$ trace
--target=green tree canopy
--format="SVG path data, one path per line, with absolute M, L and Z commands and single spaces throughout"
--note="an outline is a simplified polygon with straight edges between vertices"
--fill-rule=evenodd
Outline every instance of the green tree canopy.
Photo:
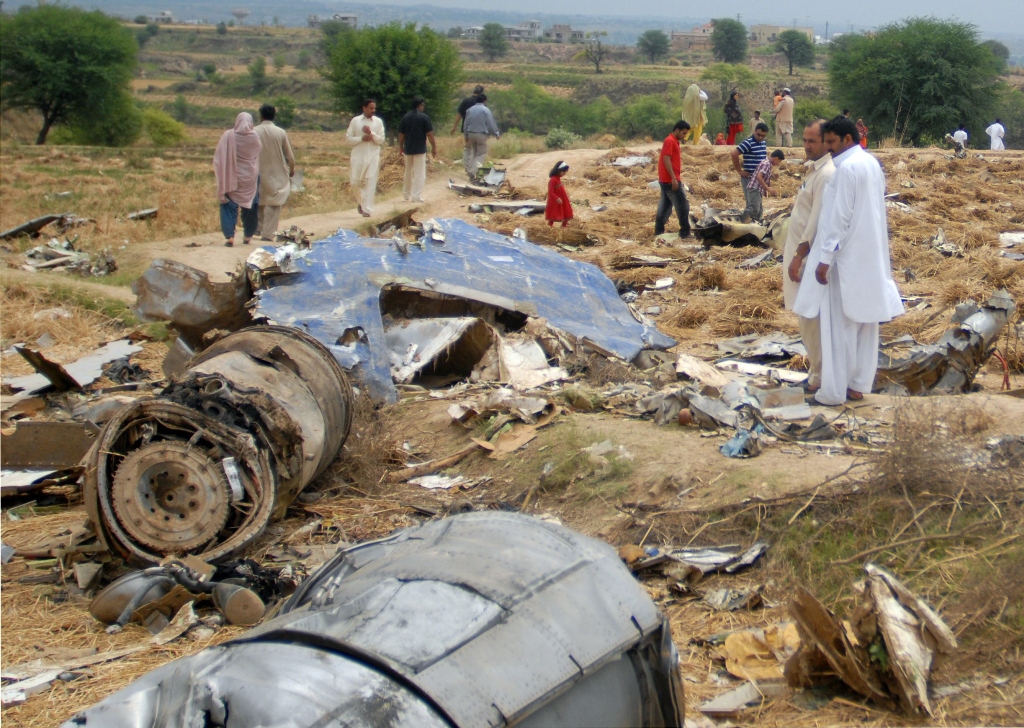
M 726 99 L 731 89 L 739 89 L 748 90 L 756 86 L 759 80 L 758 74 L 747 66 L 725 63 L 715 63 L 705 69 L 700 79 L 704 83 L 718 83 L 721 99 Z
M 884 27 L 873 36 L 848 36 L 832 50 L 829 65 L 829 79 L 832 98 L 840 108 L 857 109 L 856 114 L 884 134 L 891 132 L 899 142 L 906 139 L 916 146 L 924 137 L 939 138 L 962 122 L 970 128 L 983 128 L 995 110 L 1001 91 L 998 60 L 989 49 L 978 42 L 975 26 L 957 21 L 942 21 L 930 18 L 912 18 Z
M 506 55 L 509 49 L 509 45 L 505 28 L 500 23 L 487 23 L 483 27 L 478 39 L 479 46 L 490 62 Z
M 344 34 L 330 47 L 327 62 L 321 71 L 328 83 L 328 91 L 339 111 L 358 113 L 364 98 L 374 98 L 377 102 L 378 113 L 384 120 L 389 134 L 396 135 L 398 123 L 408 109 L 413 96 L 422 96 L 435 123 L 451 113 L 449 107 L 462 76 L 462 68 L 456 47 L 444 37 L 426 28 L 417 31 L 414 24 L 391 23 L 374 27 L 367 27 Z
M 636 45 L 638 52 L 645 57 L 649 58 L 652 64 L 659 58 L 663 57 L 668 55 L 670 48 L 670 39 L 663 31 L 654 29 L 646 31 L 639 36 Z
M 718 18 L 711 21 L 713 26 L 712 37 L 712 49 L 714 57 L 721 62 L 735 64 L 743 62 L 746 58 L 748 49 L 748 39 L 746 27 L 740 21 L 730 18 Z
M 76 8 L 46 5 L 23 10 L 12 16 L 0 15 L 0 84 L 3 108 L 37 109 L 44 117 L 36 144 L 44 144 L 52 125 L 77 120 L 106 118 L 103 114 L 125 108 L 122 97 L 129 94 L 129 85 L 136 66 L 137 46 L 133 35 L 116 20 L 98 11 L 86 12 Z
M 793 75 L 794 65 L 806 67 L 814 65 L 814 47 L 812 42 L 805 33 L 791 28 L 779 34 L 776 44 L 776 49 L 786 57 L 789 65 L 789 75 Z
M 996 58 L 1000 60 L 1000 72 L 1004 71 L 1009 60 L 1010 54 L 1009 48 L 1004 44 L 996 40 L 986 40 L 980 44 L 989 49 Z

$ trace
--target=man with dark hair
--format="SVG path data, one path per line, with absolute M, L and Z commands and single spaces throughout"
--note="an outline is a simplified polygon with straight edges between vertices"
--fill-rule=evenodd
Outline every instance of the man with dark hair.
M 690 237 L 690 230 L 688 202 L 680 179 L 681 169 L 681 161 L 680 142 L 690 130 L 690 125 L 685 119 L 676 122 L 670 134 L 665 138 L 658 160 L 658 171 L 661 194 L 655 220 L 655 236 L 665 233 L 665 225 L 674 207 L 680 227 L 678 235 L 681 240 Z
M 815 395 L 817 402 L 828 405 L 841 405 L 848 399 L 859 400 L 872 388 L 878 363 L 879 323 L 888 321 L 904 312 L 899 292 L 892 277 L 885 204 L 886 183 L 884 174 L 877 160 L 859 146 L 859 136 L 854 122 L 849 118 L 838 116 L 822 125 L 824 140 L 837 170 L 825 188 L 818 228 L 794 307 L 795 313 L 806 318 L 819 316 L 822 353 L 821 387 Z
M 804 264 L 811 251 L 817 231 L 825 186 L 835 172 L 833 161 L 825 145 L 822 127 L 826 120 L 820 118 L 810 123 L 803 131 L 803 143 L 805 154 L 805 178 L 797 193 L 792 212 L 788 221 L 784 224 L 780 236 L 783 241 L 783 288 L 784 304 L 787 309 L 793 310 L 800 283 L 805 272 Z M 817 317 L 809 318 L 797 315 L 798 324 L 808 361 L 808 391 L 817 391 L 821 383 L 821 349 L 820 324 Z
M 961 123 L 956 131 L 952 134 L 952 138 L 964 148 L 967 147 L 969 136 L 965 124 Z
M 781 92 L 781 98 L 773 108 L 775 116 L 776 130 L 776 146 L 792 147 L 792 134 L 794 130 L 794 113 L 795 101 L 792 96 L 789 88 L 783 88 Z
M 428 115 L 424 112 L 425 102 L 422 97 L 416 97 L 412 100 L 411 111 L 404 116 L 399 124 L 398 145 L 405 164 L 405 172 L 402 191 L 404 199 L 423 203 L 422 195 L 425 182 L 427 141 L 429 140 L 433 157 L 437 158 L 437 152 L 432 123 Z
M 1005 134 L 1005 129 L 1001 123 L 1001 119 L 997 118 L 994 123 L 985 130 L 990 137 L 991 141 L 990 150 L 1004 150 L 1005 146 L 1003 141 Z
M 470 108 L 478 103 L 479 97 L 486 91 L 482 85 L 475 86 L 471 95 L 463 99 L 458 106 L 456 118 L 451 129 L 451 134 L 455 133 L 456 126 L 460 127 L 460 133 L 466 133 L 464 128 L 466 113 Z M 469 169 L 469 163 L 470 147 L 467 140 L 464 146 L 464 151 L 463 158 L 464 168 Z
M 380 163 L 380 150 L 385 141 L 385 128 L 382 120 L 375 116 L 376 104 L 374 99 L 368 98 L 363 101 L 362 114 L 354 116 L 349 125 L 346 136 L 348 143 L 353 146 L 350 163 L 350 187 L 357 200 L 357 208 L 362 216 L 370 217 L 373 211 L 375 193 Z
M 259 110 L 261 122 L 254 130 L 261 143 L 259 163 L 260 175 L 259 179 L 260 201 L 258 216 L 258 224 L 254 235 L 271 242 L 278 228 L 281 209 L 287 200 L 291 190 L 291 180 L 295 170 L 294 154 L 286 132 L 274 124 L 276 113 L 275 107 L 269 104 L 263 104 Z
M 749 180 L 757 169 L 758 165 L 767 158 L 766 141 L 769 127 L 764 123 L 760 123 L 755 127 L 753 134 L 732 150 L 731 155 L 734 168 L 741 178 L 741 186 L 745 200 L 745 214 L 751 221 L 761 219 L 761 194 L 759 189 L 749 189 Z M 742 165 L 740 160 L 742 155 Z
M 487 99 L 486 95 L 481 93 L 477 98 L 477 103 L 467 110 L 464 126 L 464 136 L 468 153 L 464 158 L 466 165 L 466 171 L 471 181 L 475 180 L 477 172 L 486 160 L 489 135 L 500 139 L 500 134 L 493 116 L 486 104 Z

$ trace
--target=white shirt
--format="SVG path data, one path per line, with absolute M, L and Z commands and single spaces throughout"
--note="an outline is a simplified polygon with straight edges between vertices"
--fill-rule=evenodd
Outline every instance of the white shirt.
M 885 203 L 885 176 L 877 160 L 857 144 L 833 158 L 836 171 L 825 187 L 817 231 L 794 307 L 796 313 L 809 319 L 819 315 L 822 298 L 827 288 L 817 282 L 814 272 L 819 263 L 829 264 L 828 278 L 839 276 L 844 315 L 856 323 L 885 323 L 904 311 L 898 290 L 892 278 Z
M 1005 149 L 1003 141 L 1005 130 L 1003 126 L 999 123 L 992 123 L 985 131 L 991 138 L 991 150 L 1001 150 Z
M 350 123 L 346 135 L 347 142 L 354 147 L 351 154 L 350 163 L 350 173 L 353 180 L 365 180 L 371 177 L 375 179 L 379 165 L 380 149 L 385 141 L 385 128 L 382 120 L 374 115 L 368 119 L 361 113 L 354 117 Z M 363 141 L 363 126 L 369 126 L 372 141 Z
M 968 135 L 966 131 L 957 129 L 952 135 L 953 139 L 958 142 L 962 145 L 965 145 L 968 139 Z
M 788 276 L 788 263 L 795 255 L 796 249 L 805 242 L 812 246 L 815 239 L 821 210 L 824 189 L 835 172 L 834 162 L 827 152 L 821 159 L 805 162 L 806 176 L 798 191 L 790 218 L 785 241 L 785 264 L 782 270 L 784 299 L 786 308 L 792 310 L 800 284 L 793 281 Z M 808 275 L 806 266 L 802 275 Z

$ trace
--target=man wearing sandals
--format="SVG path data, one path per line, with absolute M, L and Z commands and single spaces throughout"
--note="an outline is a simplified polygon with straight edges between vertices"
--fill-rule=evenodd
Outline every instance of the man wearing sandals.
M 348 143 L 353 146 L 350 162 L 350 181 L 351 189 L 357 201 L 357 208 L 362 216 L 367 217 L 372 215 L 376 188 L 380 164 L 380 150 L 385 141 L 385 128 L 382 120 L 375 116 L 376 104 L 374 99 L 365 99 L 362 105 L 362 114 L 355 116 L 350 123 L 346 136 Z
M 885 176 L 877 160 L 859 146 L 859 134 L 853 121 L 838 115 L 823 125 L 823 136 L 836 168 L 823 193 L 820 220 L 793 310 L 805 318 L 819 317 L 822 355 L 821 387 L 815 395 L 815 401 L 827 405 L 840 405 L 849 400 L 859 400 L 872 389 L 878 362 L 879 323 L 888 321 L 904 312 L 899 292 L 892 278 L 885 203 Z

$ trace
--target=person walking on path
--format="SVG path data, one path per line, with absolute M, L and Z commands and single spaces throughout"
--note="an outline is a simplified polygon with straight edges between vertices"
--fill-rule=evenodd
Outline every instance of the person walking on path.
M 682 106 L 682 119 L 690 124 L 691 129 L 686 138 L 692 137 L 692 144 L 697 144 L 701 136 L 703 128 L 707 124 L 706 102 L 708 98 L 706 93 L 701 90 L 697 84 L 691 84 L 686 90 Z
M 781 98 L 773 108 L 776 126 L 776 146 L 792 147 L 792 134 L 794 130 L 794 115 L 795 101 L 792 96 L 789 88 L 782 88 Z
M 767 158 L 766 141 L 768 130 L 767 124 L 761 123 L 754 130 L 753 134 L 734 148 L 731 152 L 731 156 L 734 169 L 740 176 L 740 181 L 745 200 L 745 214 L 750 221 L 759 220 L 762 200 L 760 190 L 749 188 L 750 179 L 757 169 L 759 164 Z
M 353 147 L 350 163 L 350 184 L 352 192 L 356 199 L 359 213 L 366 218 L 372 215 L 380 162 L 380 150 L 385 141 L 385 128 L 382 120 L 375 116 L 376 104 L 374 99 L 368 98 L 363 101 L 361 114 L 354 117 L 350 123 L 346 135 L 347 142 Z
M 481 85 L 476 85 L 472 94 L 461 101 L 457 109 L 457 114 L 452 126 L 450 134 L 454 134 L 457 126 L 459 127 L 460 133 L 464 134 L 465 117 L 468 110 L 477 103 L 480 95 L 484 94 L 485 88 Z M 470 148 L 468 141 L 464 140 L 463 161 L 464 168 L 468 169 L 469 165 L 469 160 Z
M 783 244 L 783 273 L 782 277 L 784 304 L 787 309 L 793 310 L 802 277 L 805 273 L 805 264 L 815 240 L 825 186 L 835 172 L 833 160 L 825 145 L 822 127 L 825 119 L 818 119 L 807 126 L 803 132 L 803 143 L 806 160 L 804 164 L 806 171 L 803 183 L 797 193 L 790 219 L 784 226 L 782 234 Z M 821 349 L 820 326 L 818 317 L 809 318 L 797 315 L 797 319 L 802 341 L 808 357 L 808 391 L 816 392 L 821 386 Z
M 679 224 L 679 239 L 685 239 L 690 236 L 689 207 L 680 177 L 681 173 L 681 158 L 680 143 L 690 129 L 690 124 L 683 120 L 676 122 L 671 132 L 665 139 L 658 158 L 659 183 L 661 194 L 655 220 L 655 236 L 665 233 L 665 226 L 674 207 Z
M 418 202 L 423 202 L 422 196 L 425 183 L 427 142 L 429 141 L 433 158 L 437 158 L 437 149 L 431 120 L 425 112 L 425 100 L 421 97 L 415 97 L 412 101 L 412 110 L 400 120 L 398 141 L 400 152 L 404 159 L 405 169 L 402 192 L 403 199 Z
M 249 112 L 241 112 L 236 117 L 234 127 L 223 133 L 216 147 L 213 162 L 220 208 L 220 220 L 226 246 L 232 247 L 240 209 L 243 225 L 243 242 L 248 245 L 258 226 L 259 188 L 259 164 L 261 143 L 253 128 L 253 121 Z
M 1004 150 L 1005 148 L 1003 140 L 1005 135 L 1005 129 L 1001 123 L 1001 119 L 998 119 L 984 131 L 991 137 L 991 150 Z
M 824 124 L 824 139 L 837 169 L 824 190 L 818 227 L 793 308 L 795 313 L 806 318 L 819 317 L 822 356 L 821 387 L 815 395 L 816 402 L 831 406 L 843 404 L 847 399 L 859 400 L 872 389 L 878 363 L 879 325 L 905 312 L 899 292 L 892 277 L 885 202 L 886 180 L 878 161 L 859 146 L 859 135 L 853 122 L 839 115 Z
M 860 138 L 859 143 L 862 149 L 868 149 L 868 139 L 869 129 L 860 117 L 858 118 L 855 125 Z
M 464 134 L 469 152 L 466 171 L 471 181 L 475 180 L 477 172 L 486 160 L 489 135 L 500 139 L 500 134 L 493 116 L 490 110 L 486 105 L 487 98 L 485 94 L 479 94 L 477 103 L 467 110 L 464 126 Z
M 574 216 L 570 200 L 564 186 L 562 179 L 569 170 L 569 165 L 563 161 L 559 160 L 552 169 L 549 174 L 548 195 L 545 210 L 545 217 L 550 227 L 556 222 L 560 222 L 562 227 L 566 227 L 567 223 Z
M 265 104 L 259 108 L 261 123 L 254 130 L 261 143 L 261 151 L 259 157 L 260 186 L 258 216 L 258 222 L 255 234 L 265 240 L 272 241 L 278 229 L 281 209 L 290 195 L 292 178 L 295 170 L 295 162 L 293 150 L 285 130 L 273 124 L 276 113 L 275 107 L 269 104 Z
M 730 145 L 735 144 L 737 134 L 741 134 L 744 131 L 742 110 L 740 109 L 738 101 L 740 95 L 738 91 L 732 91 L 727 102 L 724 107 L 724 111 L 726 116 L 727 130 L 727 143 Z

